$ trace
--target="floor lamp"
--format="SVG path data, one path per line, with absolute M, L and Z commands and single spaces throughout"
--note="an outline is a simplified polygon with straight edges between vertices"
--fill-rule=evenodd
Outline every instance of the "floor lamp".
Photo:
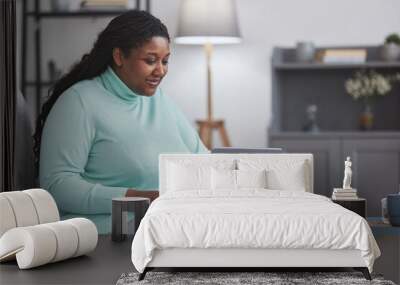
M 199 135 L 206 147 L 212 149 L 212 133 L 215 128 L 220 133 L 221 139 L 224 146 L 230 146 L 229 139 L 224 124 L 224 120 L 214 120 L 213 115 L 212 92 L 212 78 L 211 61 L 213 45 L 224 44 L 232 44 L 239 43 L 241 39 L 237 21 L 236 10 L 233 0 L 183 0 L 181 3 L 178 27 L 178 31 L 175 39 L 175 43 L 180 44 L 203 45 L 206 54 L 207 70 L 207 118 L 204 120 L 197 120 L 196 122 L 199 128 Z

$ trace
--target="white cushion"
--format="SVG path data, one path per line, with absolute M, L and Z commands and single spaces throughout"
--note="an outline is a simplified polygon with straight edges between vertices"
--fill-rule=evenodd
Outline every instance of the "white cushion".
M 307 191 L 313 193 L 313 158 L 312 154 L 295 154 L 291 153 L 275 154 L 189 154 L 160 154 L 159 161 L 159 190 L 161 195 L 169 191 L 169 186 L 172 184 L 169 173 L 171 163 L 175 163 L 187 166 L 191 165 L 199 167 L 213 167 L 219 169 L 259 170 L 265 169 L 268 171 L 267 178 L 271 178 L 271 182 L 266 185 L 277 189 Z M 293 168 L 297 168 L 304 171 L 299 180 Z M 238 165 L 241 161 L 242 167 L 234 167 L 234 165 Z M 284 164 L 289 164 L 293 163 L 289 169 Z M 288 184 L 286 179 L 295 179 Z M 204 184 L 211 185 L 211 180 Z M 277 175 L 271 171 L 279 172 Z M 205 179 L 211 179 L 211 175 Z M 210 188 L 208 192 L 214 192 Z M 285 177 L 276 178 L 282 175 Z M 284 173 L 280 174 L 281 169 Z M 198 192 L 205 192 L 204 190 Z
M 265 169 L 260 170 L 256 169 L 257 170 L 236 170 L 237 189 L 244 188 L 267 188 L 267 173 Z
M 36 267 L 47 263 L 54 262 L 88 253 L 96 247 L 98 240 L 98 236 L 96 227 L 90 220 L 82 218 L 76 218 L 63 221 L 26 227 L 18 227 L 7 231 L 0 239 L 0 261 L 12 259 L 16 257 L 18 265 L 20 269 L 26 269 Z
M 169 191 L 182 191 L 186 190 L 211 191 L 211 168 L 213 167 L 217 169 L 235 169 L 235 160 L 222 158 L 214 159 L 211 157 L 199 155 L 199 159 L 194 160 L 190 158 L 186 159 L 186 158 L 171 159 L 166 161 L 161 158 L 169 155 L 160 155 L 160 195 Z
M 95 249 L 97 244 L 98 238 L 98 234 L 97 229 L 94 223 L 87 219 L 83 218 L 73 218 L 75 219 L 70 219 L 63 221 L 70 224 L 74 227 L 78 234 L 79 238 L 78 247 L 73 257 L 79 256 L 87 253 Z
M 304 173 L 304 163 L 300 163 L 295 167 L 289 168 L 284 172 L 276 170 L 271 170 L 267 172 L 268 188 L 276 190 L 285 190 L 302 191 L 306 191 L 306 179 Z
M 12 191 L 10 192 L 2 192 L 0 195 L 7 199 L 10 204 L 13 211 L 17 227 L 25 226 L 29 226 L 38 224 L 39 222 L 38 216 L 33 202 L 29 195 L 20 191 Z
M 14 228 L 6 232 L 0 239 L 0 261 L 14 259 L 16 258 L 18 265 L 20 269 L 26 269 L 42 265 L 51 262 L 55 255 L 57 250 L 57 240 L 52 230 L 42 225 L 34 225 L 36 226 L 20 227 Z
M 87 219 L 81 218 L 72 219 L 64 221 L 59 221 L 59 213 L 55 202 L 51 195 L 46 191 L 42 189 L 31 189 L 23 191 L 16 191 L 0 193 L 0 261 L 11 260 L 17 258 L 18 266 L 22 269 L 30 268 L 53 262 L 85 254 L 91 251 L 96 247 L 98 236 L 97 229 L 93 222 Z
M 181 191 L 197 189 L 210 189 L 210 167 L 206 167 L 191 165 L 186 165 L 174 163 L 171 162 L 168 167 L 167 188 L 171 191 Z
M 310 182 L 306 180 L 307 174 L 307 168 L 304 160 L 300 159 L 299 160 L 293 159 L 277 159 L 273 160 L 269 159 L 239 159 L 238 164 L 239 170 L 254 170 L 256 169 L 261 170 L 266 169 L 267 173 L 267 188 L 275 190 L 305 191 L 308 187 Z
M 211 167 L 211 189 L 214 190 L 226 189 L 231 190 L 236 190 L 237 185 L 236 180 L 236 170 L 226 169 L 217 169 L 213 167 L 212 169 Z
M 39 224 L 55 222 L 60 220 L 59 212 L 55 201 L 51 195 L 46 191 L 42 189 L 30 189 L 22 191 L 24 194 L 28 194 L 34 203 L 35 209 L 38 216 L 38 220 Z
M 212 190 L 231 190 L 229 191 L 238 190 L 244 188 L 261 188 L 265 189 L 267 187 L 267 183 L 266 170 L 264 169 L 260 170 L 256 169 L 252 170 L 239 170 L 219 169 L 211 168 L 211 184 Z
M 43 226 L 48 228 L 51 230 L 51 234 L 55 236 L 58 246 L 57 247 L 55 256 L 52 258 L 51 262 L 55 262 L 69 258 L 74 256 L 77 251 L 78 247 L 79 240 L 78 233 L 74 228 L 71 228 L 71 224 L 64 221 L 63 222 L 59 222 L 43 224 Z
M 42 189 L 28 189 L 30 190 L 4 192 L 0 193 L 0 211 L 2 219 L 0 219 L 0 237 L 8 230 L 15 227 L 28 226 L 45 223 L 59 221 L 59 214 L 57 206 L 52 196 L 46 191 Z

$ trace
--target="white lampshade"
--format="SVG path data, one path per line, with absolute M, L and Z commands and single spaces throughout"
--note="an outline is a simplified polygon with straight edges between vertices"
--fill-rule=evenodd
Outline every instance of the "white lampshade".
M 174 41 L 178 44 L 228 44 L 239 43 L 241 40 L 236 14 L 235 3 L 231 0 L 182 0 L 180 10 L 180 15 L 177 34 Z

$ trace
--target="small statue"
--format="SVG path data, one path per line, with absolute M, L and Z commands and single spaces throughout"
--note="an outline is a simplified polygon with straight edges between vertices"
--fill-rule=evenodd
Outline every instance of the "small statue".
M 344 176 L 343 185 L 343 189 L 352 189 L 351 184 L 352 172 L 352 168 L 351 170 L 352 163 L 349 156 L 348 156 L 344 164 L 345 164 Z
M 303 127 L 303 131 L 308 132 L 316 133 L 319 132 L 319 128 L 316 122 L 317 121 L 317 117 L 316 119 L 318 109 L 317 105 L 313 104 L 309 105 L 308 105 L 306 110 L 307 116 L 307 121 L 305 125 Z

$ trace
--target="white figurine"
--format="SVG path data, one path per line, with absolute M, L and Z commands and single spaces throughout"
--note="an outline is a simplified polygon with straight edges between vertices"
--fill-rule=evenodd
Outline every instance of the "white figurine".
M 352 189 L 351 185 L 352 169 L 351 170 L 352 163 L 349 156 L 347 158 L 344 164 L 345 164 L 344 176 L 343 185 L 343 189 Z

